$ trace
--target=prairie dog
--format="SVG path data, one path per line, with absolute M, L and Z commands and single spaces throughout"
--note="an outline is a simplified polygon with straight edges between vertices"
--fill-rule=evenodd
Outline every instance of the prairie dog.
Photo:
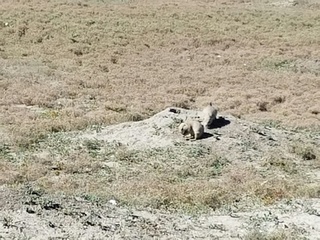
M 186 138 L 190 138 L 196 140 L 201 138 L 204 132 L 204 128 L 202 124 L 199 121 L 195 120 L 191 120 L 189 119 L 179 125 L 179 129 L 180 133 L 186 137 Z
M 217 109 L 216 107 L 212 106 L 212 105 L 211 101 L 210 104 L 203 109 L 202 114 L 202 124 L 206 127 L 211 126 L 214 120 L 216 119 L 218 110 Z

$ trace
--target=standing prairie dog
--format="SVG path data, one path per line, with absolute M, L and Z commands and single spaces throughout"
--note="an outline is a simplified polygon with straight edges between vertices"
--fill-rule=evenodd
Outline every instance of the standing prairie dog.
M 218 110 L 217 109 L 216 107 L 212 106 L 212 105 L 211 101 L 210 104 L 203 109 L 201 119 L 202 117 L 202 124 L 206 127 L 211 126 L 214 120 L 216 119 Z
M 202 124 L 198 121 L 189 119 L 179 125 L 179 129 L 180 133 L 186 137 L 191 139 L 196 140 L 201 138 L 204 132 L 204 128 Z

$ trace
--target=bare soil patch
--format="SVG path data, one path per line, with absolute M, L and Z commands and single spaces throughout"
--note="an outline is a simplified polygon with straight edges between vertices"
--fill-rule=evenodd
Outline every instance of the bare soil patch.
M 3 0 L 0 7 L 0 238 L 47 238 L 51 237 L 77 239 L 112 238 L 201 238 L 280 239 L 317 238 L 319 185 L 320 77 L 320 4 L 315 0 L 275 1 L 248 0 L 244 1 L 206 0 L 184 1 L 82 1 L 67 0 L 47 1 L 31 0 L 27 2 Z M 203 139 L 193 142 L 185 141 L 177 131 L 177 124 L 187 116 L 193 116 L 211 101 L 219 107 L 219 117 L 212 129 L 207 129 Z M 68 216 L 68 208 L 75 212 Z
M 27 150 L 21 151 L 19 155 L 7 149 L 2 149 L 3 159 L 2 168 L 5 172 L 1 179 L 4 184 L 3 193 L 17 195 L 12 201 L 2 200 L 3 228 L 5 236 L 39 236 L 39 230 L 48 228 L 43 237 L 66 237 L 87 239 L 96 237 L 145 238 L 156 237 L 163 238 L 178 237 L 185 238 L 191 234 L 196 238 L 217 238 L 255 239 L 263 233 L 281 239 L 297 238 L 305 236 L 315 237 L 318 231 L 318 200 L 320 191 L 319 187 L 320 147 L 319 134 L 312 132 L 287 130 L 254 123 L 221 113 L 210 129 L 206 129 L 204 137 L 196 141 L 186 141 L 177 130 L 179 123 L 189 117 L 198 118 L 199 111 L 170 107 L 146 120 L 90 129 L 81 132 L 59 133 L 52 134 Z M 303 206 L 297 213 L 297 204 Z

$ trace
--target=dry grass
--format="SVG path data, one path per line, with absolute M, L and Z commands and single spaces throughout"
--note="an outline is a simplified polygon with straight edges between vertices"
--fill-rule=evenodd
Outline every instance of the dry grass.
M 250 120 L 278 123 L 286 126 L 319 129 L 320 111 L 319 48 L 320 40 L 320 6 L 316 2 L 304 0 L 293 6 L 279 5 L 280 1 L 225 1 L 221 0 L 171 1 L 100 1 L 90 0 L 83 3 L 71 0 L 59 1 L 45 1 L 31 0 L 27 2 L 2 0 L 0 6 L 0 164 L 0 183 L 15 184 L 35 182 L 49 191 L 59 191 L 116 198 L 123 202 L 169 208 L 184 207 L 219 207 L 225 203 L 231 204 L 247 197 L 270 203 L 280 199 L 298 196 L 319 196 L 319 189 L 315 187 L 308 191 L 298 188 L 305 179 L 299 175 L 294 180 L 273 176 L 266 176 L 248 166 L 229 166 L 222 157 L 202 152 L 198 155 L 190 153 L 180 155 L 173 151 L 171 157 L 163 153 L 137 153 L 119 149 L 112 153 L 121 166 L 119 171 L 104 165 L 109 155 L 101 155 L 99 143 L 87 143 L 83 148 L 70 150 L 68 141 L 51 141 L 46 134 L 87 128 L 132 120 L 141 120 L 169 106 L 179 106 L 187 108 L 199 108 L 209 101 L 213 101 L 222 110 Z M 288 174 L 295 174 L 295 165 L 284 160 L 270 157 L 262 168 L 275 168 Z M 312 158 L 318 154 L 309 150 L 294 148 L 293 153 L 304 158 Z M 48 153 L 41 153 L 45 147 L 56 149 Z M 149 165 L 141 159 L 148 159 Z
M 172 105 L 196 108 L 210 100 L 216 103 L 221 109 L 250 119 L 259 120 L 267 119 L 278 120 L 287 125 L 305 127 L 317 127 L 319 122 L 319 61 L 319 6 L 309 1 L 300 1 L 297 6 L 280 7 L 258 1 L 249 1 L 245 3 L 217 1 L 172 2 L 163 0 L 153 4 L 142 1 L 119 2 L 115 1 L 106 2 L 90 1 L 83 3 L 72 1 L 33 1 L 27 3 L 3 1 L 0 7 L 1 16 L 0 29 L 0 86 L 1 125 L 10 132 L 10 138 L 13 142 L 34 138 L 43 133 L 85 128 L 93 124 L 109 124 L 128 120 L 137 114 L 143 118 Z
M 109 144 L 95 140 L 77 141 L 67 138 L 62 134 L 56 134 L 36 145 L 31 149 L 21 150 L 19 156 L 14 156 L 8 152 L 4 152 L 1 157 L 1 169 L 5 174 L 1 175 L 0 183 L 18 186 L 22 184 L 32 184 L 49 193 L 62 193 L 83 196 L 89 199 L 105 201 L 111 199 L 115 199 L 122 204 L 156 208 L 168 210 L 183 210 L 191 213 L 213 209 L 228 208 L 235 205 L 239 211 L 258 204 L 268 205 L 284 199 L 292 199 L 298 197 L 320 197 L 319 185 L 307 177 L 308 169 L 312 169 L 312 165 L 304 165 L 305 160 L 297 158 L 290 160 L 280 156 L 271 156 L 265 161 L 258 161 L 256 167 L 247 162 L 230 162 L 208 147 L 200 146 L 179 145 L 173 148 L 141 151 L 132 151 L 116 144 Z

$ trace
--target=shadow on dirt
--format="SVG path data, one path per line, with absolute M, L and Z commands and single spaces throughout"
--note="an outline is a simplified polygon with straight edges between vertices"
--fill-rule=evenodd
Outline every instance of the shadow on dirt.
M 220 117 L 214 121 L 209 127 L 208 125 L 208 129 L 222 128 L 223 127 L 230 124 L 230 121 L 224 118 L 224 117 Z
M 201 139 L 205 139 L 208 138 L 213 137 L 213 134 L 205 132 L 204 132 L 201 138 Z

